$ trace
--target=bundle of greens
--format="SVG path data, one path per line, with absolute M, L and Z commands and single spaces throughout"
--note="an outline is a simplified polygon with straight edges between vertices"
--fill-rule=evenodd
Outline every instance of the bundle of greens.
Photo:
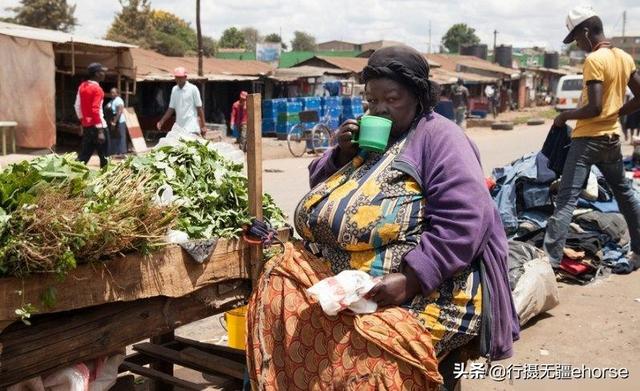
M 78 264 L 106 259 L 114 255 L 135 251 L 146 252 L 163 245 L 169 228 L 186 232 L 191 239 L 237 237 L 245 225 L 250 223 L 251 218 L 248 212 L 248 182 L 241 165 L 225 159 L 211 145 L 193 141 L 188 141 L 176 146 L 168 146 L 154 150 L 147 154 L 130 158 L 121 164 L 113 165 L 102 171 L 91 171 L 83 164 L 76 161 L 74 155 L 48 155 L 14 165 L 0 172 L 0 276 L 24 276 L 31 273 L 48 272 L 64 274 Z M 285 220 L 283 213 L 268 194 L 263 197 L 264 216 L 277 228 L 284 226 Z M 173 195 L 169 203 L 158 202 L 158 192 L 170 188 Z
M 73 155 L 49 155 L 30 162 L 23 162 L 0 173 L 0 276 L 14 275 L 23 276 L 38 272 L 53 272 L 63 275 L 78 264 L 101 260 L 117 254 L 133 251 L 147 251 L 162 245 L 167 230 L 172 227 L 177 213 L 175 208 L 156 205 L 146 185 L 150 177 L 144 174 L 137 174 L 127 169 L 118 170 L 117 175 L 112 175 L 109 183 L 102 182 L 82 164 L 76 162 Z
M 248 210 L 248 181 L 242 170 L 243 166 L 227 160 L 213 148 L 212 144 L 193 141 L 187 141 L 175 146 L 168 146 L 156 149 L 147 154 L 130 158 L 122 164 L 137 173 L 147 173 L 151 174 L 147 187 L 153 192 L 170 187 L 174 197 L 173 204 L 178 206 L 179 212 L 175 229 L 186 232 L 191 239 L 210 238 L 236 238 L 245 224 L 249 224 L 251 219 Z M 276 228 L 284 226 L 286 220 L 281 209 L 276 206 L 271 196 L 265 194 L 263 198 L 263 207 L 264 215 Z M 116 166 L 100 177 L 101 181 L 110 182 L 110 176 L 121 169 Z

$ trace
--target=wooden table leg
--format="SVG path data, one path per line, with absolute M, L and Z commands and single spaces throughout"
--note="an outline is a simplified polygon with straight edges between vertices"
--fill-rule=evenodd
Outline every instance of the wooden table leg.
M 173 364 L 169 362 L 163 362 L 159 361 L 150 365 L 151 369 L 156 370 L 163 373 L 168 375 L 173 376 Z M 153 336 L 150 340 L 151 343 L 160 345 L 174 341 L 174 331 L 171 332 L 154 337 Z M 156 391 L 173 391 L 173 386 L 163 383 L 159 381 L 153 381 L 152 389 Z

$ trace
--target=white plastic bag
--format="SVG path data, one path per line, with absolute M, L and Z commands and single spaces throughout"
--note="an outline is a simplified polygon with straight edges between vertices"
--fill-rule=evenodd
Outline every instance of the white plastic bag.
M 203 138 L 196 134 L 188 131 L 174 123 L 172 129 L 167 133 L 165 137 L 161 138 L 158 143 L 154 148 L 159 148 L 165 146 L 174 146 L 180 144 L 184 140 L 203 140 Z
M 159 206 L 163 207 L 168 206 L 172 203 L 174 199 L 174 195 L 172 187 L 168 184 L 164 184 L 158 188 L 154 197 L 154 203 Z
M 89 387 L 90 371 L 84 363 L 80 363 L 70 367 L 66 368 L 56 372 L 44 378 L 43 383 L 45 389 L 53 391 L 87 391 Z
M 546 256 L 534 259 L 523 264 L 524 272 L 520 277 L 512 293 L 515 307 L 518 314 L 521 326 L 525 324 L 536 315 L 549 310 L 553 308 L 559 304 L 559 292 L 554 272 Z
M 377 309 L 377 304 L 370 300 L 363 298 L 376 284 L 377 280 L 365 272 L 353 270 L 345 270 L 335 276 L 329 277 L 322 280 L 306 290 L 311 295 L 317 300 L 326 314 L 332 316 L 347 308 L 356 313 L 374 313 Z
M 79 363 L 72 366 L 58 370 L 43 378 L 37 377 L 8 387 L 7 391 L 107 391 L 117 382 L 118 369 L 124 360 L 125 354 L 116 354 L 109 357 L 104 357 L 85 363 Z
M 115 385 L 118 375 L 118 369 L 124 360 L 125 356 L 124 354 L 116 354 L 109 357 L 105 357 L 95 360 L 95 366 L 93 370 L 95 374 L 95 378 L 89 383 L 89 391 L 106 391 Z
M 236 163 L 244 163 L 245 157 L 244 153 L 235 146 L 231 144 L 224 142 L 218 142 L 210 144 L 210 148 L 221 154 L 223 157 Z
M 178 230 L 172 230 L 170 229 L 167 234 L 166 237 L 168 243 L 178 244 L 183 243 L 189 241 L 189 236 L 186 232 Z

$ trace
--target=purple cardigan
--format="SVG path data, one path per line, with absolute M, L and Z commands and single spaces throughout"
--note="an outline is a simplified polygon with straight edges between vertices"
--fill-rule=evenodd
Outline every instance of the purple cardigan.
M 416 271 L 425 294 L 432 292 L 443 282 L 478 258 L 484 261 L 484 290 L 489 296 L 490 311 L 482 317 L 489 326 L 488 352 L 491 359 L 499 360 L 511 357 L 513 341 L 519 338 L 519 324 L 509 287 L 507 262 L 508 252 L 507 239 L 496 207 L 486 187 L 477 147 L 456 124 L 436 113 L 430 113 L 420 120 L 401 153 L 392 165 L 412 176 L 425 192 L 427 226 L 417 247 L 405 255 L 404 260 Z M 332 148 L 309 165 L 310 183 L 313 187 L 337 171 L 337 148 Z

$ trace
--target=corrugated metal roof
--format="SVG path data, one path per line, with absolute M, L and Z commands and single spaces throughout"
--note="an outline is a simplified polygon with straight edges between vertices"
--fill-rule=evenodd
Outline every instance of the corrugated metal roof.
M 82 44 L 106 47 L 119 48 L 132 48 L 136 46 L 123 43 L 100 39 L 96 39 L 58 31 L 31 27 L 3 22 L 0 22 L 0 34 L 28 39 L 50 42 L 57 43 L 68 43 L 72 42 Z
M 477 57 L 464 55 L 438 54 L 426 54 L 425 56 L 430 60 L 437 62 L 445 69 L 451 71 L 458 71 L 460 67 L 468 68 L 491 72 L 511 77 L 519 74 L 519 70 L 510 68 L 503 67 L 499 65 Z
M 305 61 L 301 62 L 297 65 L 293 67 L 301 66 L 309 62 L 313 62 L 317 59 L 325 63 L 330 67 L 334 67 L 340 69 L 349 71 L 355 73 L 360 73 L 367 64 L 368 60 L 367 58 L 349 57 L 337 57 L 319 56 L 315 56 Z
M 436 68 L 441 67 L 441 65 L 432 59 L 428 58 L 427 55 L 422 54 L 424 55 L 423 56 L 426 60 L 430 68 Z M 360 53 L 357 57 L 365 58 L 369 58 L 375 51 L 374 49 L 370 49 Z
M 130 50 L 137 70 L 137 78 L 139 81 L 146 80 L 169 80 L 173 79 L 173 70 L 177 67 L 185 67 L 190 77 L 197 77 L 197 65 L 198 61 L 197 57 L 168 57 L 153 51 L 138 48 L 134 48 Z M 257 61 L 233 60 L 214 58 L 203 58 L 203 78 L 216 81 L 229 80 L 255 80 L 260 76 L 267 75 L 274 69 L 271 65 Z
M 479 75 L 474 73 L 462 72 L 458 72 L 452 71 L 442 68 L 435 68 L 430 71 L 430 78 L 438 83 L 442 85 L 447 85 L 454 84 L 459 78 L 463 79 L 465 83 L 472 84 L 483 84 L 494 83 L 498 81 L 498 78 Z
M 269 76 L 272 79 L 285 82 L 290 81 L 294 81 L 300 78 L 319 77 L 327 74 L 332 75 L 347 75 L 351 73 L 351 71 L 333 68 L 309 66 L 298 66 L 300 67 L 286 68 L 280 68 L 275 70 L 273 74 Z
M 527 71 L 537 72 L 548 73 L 559 75 L 568 75 L 573 74 L 571 71 L 563 69 L 557 69 L 541 67 L 525 67 L 521 68 Z

